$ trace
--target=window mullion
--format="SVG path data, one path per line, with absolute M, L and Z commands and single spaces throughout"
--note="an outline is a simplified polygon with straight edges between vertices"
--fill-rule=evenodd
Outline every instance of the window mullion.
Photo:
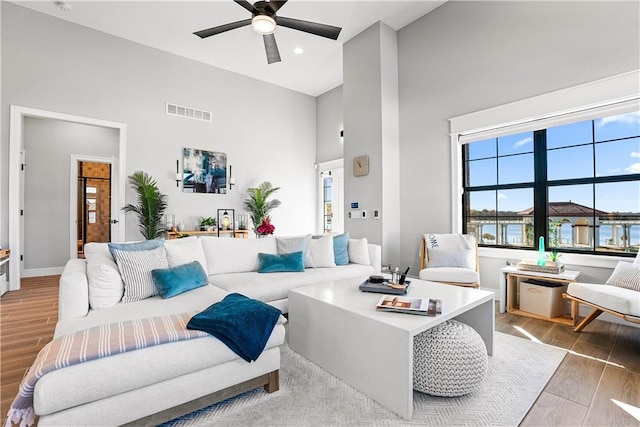
M 548 196 L 547 185 L 547 167 L 546 144 L 546 130 L 540 130 L 534 132 L 534 217 L 534 235 L 536 239 L 533 246 L 537 248 L 537 243 L 540 236 L 545 236 L 545 247 L 548 243 L 546 239 L 548 222 L 547 217 Z

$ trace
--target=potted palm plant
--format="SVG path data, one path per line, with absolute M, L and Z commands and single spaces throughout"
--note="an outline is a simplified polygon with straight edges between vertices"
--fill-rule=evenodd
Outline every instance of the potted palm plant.
M 164 236 L 163 214 L 167 206 L 166 195 L 159 192 L 156 181 L 151 176 L 141 171 L 137 171 L 128 177 L 128 181 L 135 190 L 137 194 L 138 198 L 137 204 L 128 204 L 121 209 L 126 212 L 135 212 L 138 218 L 139 228 L 141 233 L 146 240 L 150 240 Z
M 276 199 L 268 200 L 274 192 L 280 189 L 280 187 L 273 187 L 270 182 L 264 181 L 256 187 L 246 189 L 247 197 L 244 202 L 244 208 L 250 215 L 253 226 L 253 230 L 257 237 L 267 234 L 272 234 L 275 228 L 270 222 L 269 212 L 281 204 L 280 200 Z M 269 227 L 261 227 L 264 222 L 268 223 Z

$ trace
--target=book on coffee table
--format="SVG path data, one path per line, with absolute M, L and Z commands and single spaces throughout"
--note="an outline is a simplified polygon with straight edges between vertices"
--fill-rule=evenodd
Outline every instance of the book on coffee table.
M 386 279 L 381 283 L 372 283 L 367 280 L 359 285 L 359 290 L 365 292 L 381 293 L 386 294 L 401 295 L 405 295 L 409 289 L 411 281 L 409 280 L 405 280 L 404 285 L 406 285 L 405 289 L 400 289 L 392 288 L 389 284 L 388 280 Z
M 441 300 L 437 299 L 419 298 L 415 298 L 390 295 L 386 295 L 381 298 L 376 306 L 377 311 L 387 311 L 404 313 L 428 316 L 435 316 L 442 313 L 442 305 Z

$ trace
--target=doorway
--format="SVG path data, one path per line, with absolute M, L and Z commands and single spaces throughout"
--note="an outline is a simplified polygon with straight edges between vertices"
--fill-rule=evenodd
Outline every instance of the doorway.
M 112 169 L 110 163 L 103 163 L 83 161 L 77 161 L 77 185 L 76 246 L 77 258 L 84 258 L 84 244 L 92 242 L 111 242 L 111 177 Z

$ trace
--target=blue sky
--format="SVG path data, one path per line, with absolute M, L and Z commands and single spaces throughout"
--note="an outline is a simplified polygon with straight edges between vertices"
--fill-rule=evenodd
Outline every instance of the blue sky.
M 640 135 L 640 111 L 555 127 L 547 130 L 548 166 L 548 180 L 592 177 L 594 173 L 593 150 L 594 145 L 590 144 L 595 136 L 596 163 L 595 168 L 596 176 L 614 176 L 640 173 L 640 136 L 620 141 L 606 142 L 615 139 Z M 482 159 L 470 162 L 471 185 L 496 185 L 496 162 L 500 172 L 500 184 L 533 182 L 533 131 L 499 138 L 487 140 L 471 143 L 469 147 L 470 159 Z M 595 186 L 596 204 L 595 208 L 604 211 L 633 212 L 640 213 L 640 181 L 622 183 L 599 184 Z M 581 185 L 566 187 L 557 187 L 550 189 L 549 201 L 556 202 L 569 200 L 593 208 L 593 185 Z M 533 193 L 531 189 L 498 191 L 498 210 L 520 211 L 533 206 Z M 473 209 L 495 209 L 496 192 L 472 193 L 471 205 Z M 585 143 L 589 145 L 572 146 Z

